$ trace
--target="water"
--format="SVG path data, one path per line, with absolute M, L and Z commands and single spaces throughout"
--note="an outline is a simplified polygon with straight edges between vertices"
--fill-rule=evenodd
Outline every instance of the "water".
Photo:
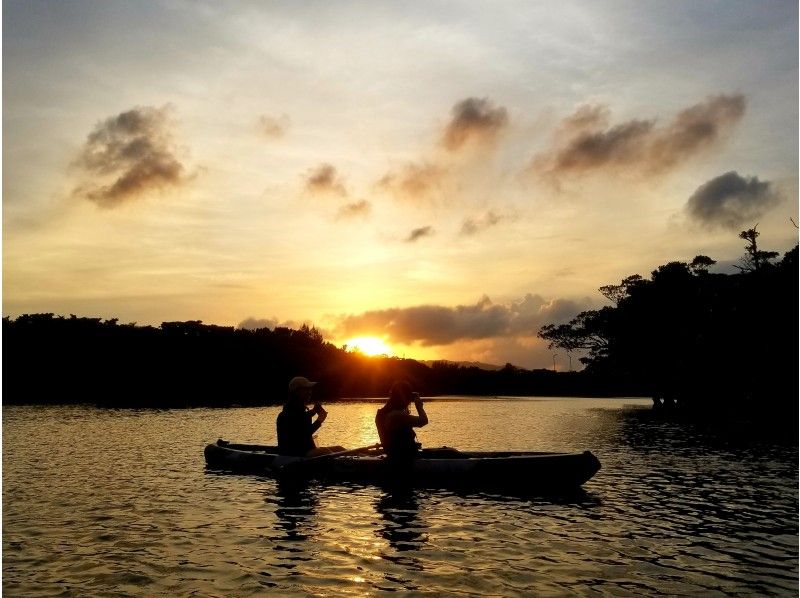
M 432 402 L 427 407 L 431 423 L 418 434 L 426 446 L 447 445 L 476 450 L 593 450 L 604 467 L 577 495 L 557 497 L 521 497 L 425 490 L 390 493 L 372 486 L 314 485 L 296 489 L 278 487 L 272 479 L 205 472 L 201 449 L 219 436 L 244 442 L 273 442 L 276 408 L 154 411 L 99 410 L 91 407 L 8 407 L 3 410 L 3 592 L 4 596 L 247 596 L 267 593 L 328 596 L 373 595 L 392 590 L 413 594 L 491 596 L 798 595 L 798 447 L 734 443 L 685 425 L 634 417 L 629 406 L 646 402 L 628 398 Z M 318 444 L 367 445 L 377 440 L 373 424 L 376 403 L 330 404 L 328 419 L 318 434 Z

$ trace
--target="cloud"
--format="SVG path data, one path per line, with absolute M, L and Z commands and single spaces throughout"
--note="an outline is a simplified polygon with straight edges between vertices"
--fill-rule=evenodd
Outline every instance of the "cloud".
M 562 135 L 567 136 L 585 132 L 586 131 L 593 131 L 608 126 L 610 119 L 610 111 L 607 106 L 597 105 L 586 105 L 578 108 L 574 114 L 564 119 L 560 125 L 559 131 Z
M 635 163 L 642 159 L 647 141 L 654 126 L 653 122 L 635 120 L 613 127 L 605 132 L 585 132 L 570 141 L 567 147 L 556 155 L 549 171 L 553 172 L 580 171 L 589 170 L 607 165 L 615 165 Z
M 270 138 L 279 138 L 285 135 L 288 129 L 289 123 L 289 117 L 284 114 L 277 118 L 265 115 L 259 116 L 258 127 L 259 132 L 264 136 Z
M 338 211 L 336 217 L 338 219 L 344 219 L 357 217 L 361 216 L 364 217 L 370 214 L 372 207 L 370 202 L 366 200 L 359 200 L 361 201 L 353 202 L 341 207 Z
M 686 209 L 690 217 L 708 227 L 717 227 L 735 230 L 743 225 L 750 224 L 780 200 L 779 194 L 768 181 L 761 181 L 756 177 L 742 177 L 735 171 L 730 171 L 708 181 L 699 187 L 687 201 Z
M 589 308 L 591 304 L 589 299 L 580 300 L 558 299 L 548 301 L 538 295 L 527 294 L 523 299 L 506 305 L 493 304 L 485 295 L 474 305 L 462 305 L 454 307 L 430 305 L 370 311 L 361 314 L 342 317 L 337 328 L 338 335 L 342 338 L 361 335 L 373 335 L 385 337 L 388 342 L 428 346 L 446 345 L 461 341 L 502 337 L 534 337 L 541 326 L 548 323 L 563 323 L 581 311 Z
M 404 241 L 410 243 L 415 242 L 421 238 L 427 237 L 433 235 L 435 231 L 431 226 L 422 227 L 413 229 Z
M 186 181 L 185 168 L 177 158 L 170 131 L 169 107 L 137 107 L 98 123 L 88 137 L 80 154 L 75 163 L 87 176 L 76 188 L 72 194 L 88 199 L 103 208 L 112 208 L 156 190 L 177 186 Z
M 447 169 L 440 165 L 429 162 L 423 162 L 418 164 L 412 163 L 407 164 L 400 172 L 389 172 L 377 182 L 378 187 L 388 190 L 401 198 L 419 200 L 428 197 L 441 190 L 447 174 Z
M 334 194 L 342 196 L 347 196 L 347 192 L 343 182 L 338 176 L 336 168 L 329 163 L 323 163 L 314 169 L 310 170 L 306 176 L 305 183 L 306 189 L 310 192 L 316 194 Z
M 449 151 L 459 150 L 469 142 L 485 143 L 493 141 L 501 130 L 508 124 L 507 110 L 502 107 L 496 107 L 486 98 L 477 98 L 471 97 L 458 102 L 452 109 L 452 119 L 445 128 L 441 143 Z
M 459 163 L 465 156 L 457 153 L 468 146 L 485 148 L 491 145 L 508 123 L 506 108 L 496 107 L 486 98 L 468 98 L 455 104 L 452 110 L 452 118 L 445 127 L 441 137 L 440 146 L 448 151 L 449 155 L 440 150 L 431 152 L 428 158 L 408 163 L 398 170 L 391 170 L 378 180 L 377 187 L 390 192 L 398 198 L 417 201 L 428 200 L 445 194 L 453 188 L 454 172 L 465 166 Z
M 462 225 L 460 233 L 463 236 L 471 236 L 483 231 L 494 226 L 504 219 L 506 217 L 494 213 L 492 210 L 476 217 L 469 217 L 465 219 Z
M 690 155 L 715 143 L 743 117 L 746 105 L 744 95 L 721 95 L 709 98 L 706 102 L 688 108 L 679 113 L 673 122 L 653 140 L 649 158 L 653 169 L 670 169 Z
M 658 127 L 656 121 L 636 119 L 609 127 L 608 108 L 601 106 L 584 106 L 562 121 L 557 130 L 554 147 L 534 158 L 531 168 L 536 172 L 558 178 L 563 175 L 571 175 L 600 170 L 629 170 L 648 175 L 659 174 L 673 169 L 699 152 L 711 147 L 722 139 L 743 116 L 745 109 L 745 97 L 738 94 L 713 96 L 701 103 L 683 110 L 666 126 Z

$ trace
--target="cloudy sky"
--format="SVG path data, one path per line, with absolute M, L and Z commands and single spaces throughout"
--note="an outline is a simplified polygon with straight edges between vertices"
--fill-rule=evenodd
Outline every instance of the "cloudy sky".
M 535 335 L 539 327 L 604 303 L 597 287 L 702 253 L 729 265 L 743 253 L 737 232 L 758 223 L 763 247 L 786 252 L 797 240 L 798 114 L 798 17 L 796 1 L 574 2 L 187 2 L 3 1 L 3 315 L 43 312 L 112 318 L 144 324 L 193 319 L 224 325 L 315 325 L 338 346 L 359 335 L 380 338 L 398 355 L 552 367 L 552 354 Z

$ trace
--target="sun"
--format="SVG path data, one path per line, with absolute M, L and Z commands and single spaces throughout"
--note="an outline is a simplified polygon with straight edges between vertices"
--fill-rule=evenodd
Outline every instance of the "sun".
M 385 355 L 389 356 L 393 355 L 393 351 L 382 339 L 375 337 L 358 337 L 350 339 L 345 343 L 348 351 L 356 351 L 368 356 Z

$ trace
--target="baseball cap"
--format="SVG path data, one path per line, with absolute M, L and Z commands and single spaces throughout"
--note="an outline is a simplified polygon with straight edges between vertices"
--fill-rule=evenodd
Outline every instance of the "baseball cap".
M 311 388 L 318 383 L 309 380 L 305 377 L 299 376 L 295 376 L 289 383 L 289 392 L 294 392 L 301 388 Z

